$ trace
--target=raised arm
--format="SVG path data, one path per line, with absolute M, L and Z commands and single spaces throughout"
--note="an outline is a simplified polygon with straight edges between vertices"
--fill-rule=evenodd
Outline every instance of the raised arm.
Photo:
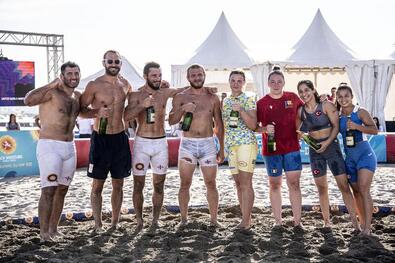
M 63 83 L 61 79 L 60 78 L 56 78 L 55 80 L 48 84 L 42 87 L 33 90 L 26 94 L 24 101 L 25 105 L 30 106 L 35 106 L 48 101 L 51 99 L 51 94 L 50 90 L 54 89 L 62 85 Z
M 224 160 L 224 128 L 222 116 L 221 111 L 221 104 L 219 98 L 215 95 L 213 95 L 214 105 L 214 110 L 213 114 L 215 125 L 215 133 L 219 141 L 220 146 L 220 150 L 217 159 L 218 163 L 222 163 Z

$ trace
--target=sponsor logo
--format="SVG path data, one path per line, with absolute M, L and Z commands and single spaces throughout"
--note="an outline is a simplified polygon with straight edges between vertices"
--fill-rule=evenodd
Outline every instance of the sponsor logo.
M 57 181 L 57 175 L 53 174 L 52 174 L 47 177 L 47 178 L 49 182 L 52 182 Z
M 141 163 L 137 163 L 135 166 L 136 169 L 139 170 L 143 170 L 144 168 L 144 164 Z
M 0 137 L 0 152 L 4 153 L 5 154 L 12 154 L 16 149 L 16 140 L 12 137 L 8 135 L 7 135 Z
M 239 163 L 238 163 L 240 167 L 247 167 L 247 163 L 244 161 L 239 161 Z
M 286 102 L 285 100 L 285 108 L 292 108 L 293 106 L 293 102 L 291 100 L 287 100 Z

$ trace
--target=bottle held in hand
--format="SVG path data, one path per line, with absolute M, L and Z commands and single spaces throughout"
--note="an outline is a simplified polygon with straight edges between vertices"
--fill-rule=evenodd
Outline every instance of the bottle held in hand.
M 191 112 L 186 112 L 184 116 L 181 128 L 184 131 L 189 131 L 193 118 L 193 113 Z
M 308 146 L 309 145 L 312 148 L 317 151 L 318 150 L 322 147 L 321 146 L 317 141 L 318 140 L 316 140 L 309 135 L 305 133 L 302 136 L 302 138 Z
M 355 147 L 356 144 L 355 139 L 355 134 L 354 130 L 348 129 L 347 128 L 346 135 L 346 146 L 349 147 Z M 349 115 L 348 117 L 348 122 L 351 119 Z
M 101 135 L 105 135 L 106 133 L 107 126 L 108 122 L 108 119 L 104 117 L 101 117 L 99 121 L 99 134 Z M 107 108 L 107 105 L 104 105 L 104 108 Z
M 148 106 L 150 107 L 146 108 L 146 123 L 151 124 L 155 123 L 155 110 L 153 106 Z M 152 98 L 152 95 L 150 95 L 150 98 Z
M 229 127 L 232 128 L 237 128 L 238 126 L 239 116 L 239 112 L 232 109 L 230 113 L 230 118 Z M 236 103 L 238 103 L 238 100 L 236 100 Z
M 276 143 L 275 139 L 274 134 L 268 134 L 267 147 L 268 152 L 271 153 L 275 152 L 276 150 Z

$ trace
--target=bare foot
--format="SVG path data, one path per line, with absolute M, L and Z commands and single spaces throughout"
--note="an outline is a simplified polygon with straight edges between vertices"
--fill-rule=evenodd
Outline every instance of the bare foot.
M 117 229 L 117 225 L 113 225 L 106 231 L 108 232 L 112 232 L 116 230 Z
M 280 222 L 275 222 L 272 227 L 273 230 L 280 229 L 283 227 L 281 220 Z
M 154 220 L 151 225 L 151 228 L 159 228 L 163 227 L 163 224 L 161 222 L 157 221 L 154 222 Z
M 209 226 L 211 227 L 220 228 L 224 228 L 224 226 L 217 221 L 211 221 Z
M 179 230 L 181 230 L 188 225 L 188 220 L 181 220 L 181 222 L 177 225 L 176 229 Z
M 49 233 L 50 237 L 54 239 L 60 239 L 65 238 L 65 235 L 62 233 L 57 231 L 55 232 Z
M 46 234 L 40 234 L 40 241 L 41 243 L 49 241 L 49 242 L 53 241 L 53 240 L 50 235 L 49 233 L 44 233 Z
M 96 235 L 101 234 L 105 231 L 104 230 L 102 226 L 98 227 L 99 226 L 94 226 L 93 231 L 92 229 L 91 235 Z
M 249 230 L 251 227 L 251 225 L 246 223 L 241 222 L 240 224 L 235 227 L 238 229 Z
M 365 229 L 361 231 L 360 235 L 365 236 L 371 236 L 372 235 L 371 230 L 372 229 Z
M 144 227 L 143 222 L 138 222 L 136 226 L 136 228 L 134 232 L 136 234 L 140 232 L 141 232 L 141 231 L 143 228 Z
M 331 223 L 329 222 L 324 222 L 323 227 L 324 228 L 331 228 Z

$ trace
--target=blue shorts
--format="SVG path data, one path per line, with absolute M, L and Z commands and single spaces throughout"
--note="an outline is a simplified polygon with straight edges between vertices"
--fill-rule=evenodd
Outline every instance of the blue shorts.
M 285 154 L 282 154 L 270 156 L 264 156 L 264 160 L 266 167 L 268 175 L 273 177 L 280 176 L 282 175 L 283 169 L 285 172 L 296 171 L 301 171 L 302 169 L 302 165 L 300 153 L 299 151 L 296 151 Z
M 362 169 L 368 169 L 374 173 L 376 169 L 377 165 L 377 159 L 375 154 L 370 145 L 367 141 L 361 141 L 353 148 L 347 148 L 346 157 L 345 161 L 348 178 L 351 183 L 356 183 L 358 179 L 358 171 Z

